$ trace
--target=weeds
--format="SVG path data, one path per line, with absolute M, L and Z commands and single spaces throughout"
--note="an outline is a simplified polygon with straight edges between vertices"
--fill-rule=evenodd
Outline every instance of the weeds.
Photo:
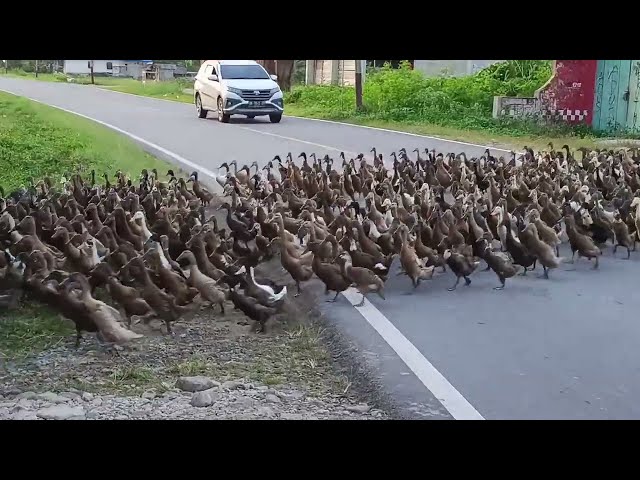
M 66 341 L 75 330 L 71 322 L 62 318 L 49 308 L 39 305 L 23 304 L 20 309 L 0 313 L 0 360 L 19 360 L 23 358 L 55 347 Z
M 50 176 L 55 184 L 64 174 L 68 178 L 73 173 L 80 172 L 83 176 L 89 174 L 92 168 L 96 170 L 96 178 L 106 173 L 111 176 L 119 169 L 137 176 L 143 168 L 151 169 L 155 167 L 163 174 L 168 168 L 167 164 L 146 153 L 143 149 L 129 139 L 98 124 L 48 106 L 42 105 L 20 97 L 0 92 L 0 164 L 4 167 L 11 164 L 11 168 L 0 168 L 0 184 L 7 191 L 21 187 L 27 188 L 32 182 L 36 182 L 46 176 Z

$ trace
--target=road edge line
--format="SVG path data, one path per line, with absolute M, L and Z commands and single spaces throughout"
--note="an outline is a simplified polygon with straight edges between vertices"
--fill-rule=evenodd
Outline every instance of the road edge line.
M 342 294 L 360 314 L 378 333 L 422 383 L 436 398 L 451 415 L 455 420 L 484 420 L 484 418 L 465 398 L 428 360 L 400 331 L 391 321 L 370 302 L 366 298 L 363 306 L 357 307 L 360 295 L 355 288 L 351 287 Z

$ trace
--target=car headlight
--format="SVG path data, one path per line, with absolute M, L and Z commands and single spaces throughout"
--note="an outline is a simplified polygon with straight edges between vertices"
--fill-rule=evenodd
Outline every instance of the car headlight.
M 227 87 L 227 89 L 228 91 L 237 95 L 241 95 L 242 92 L 241 89 L 236 88 L 232 87 Z
M 270 95 L 273 95 L 279 92 L 280 92 L 280 88 L 278 87 L 276 87 L 270 90 Z

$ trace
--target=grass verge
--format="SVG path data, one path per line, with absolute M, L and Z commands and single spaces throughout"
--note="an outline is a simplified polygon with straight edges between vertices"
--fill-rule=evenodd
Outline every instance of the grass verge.
M 40 104 L 18 96 L 0 92 L 0 164 L 12 167 L 0 169 L 0 184 L 7 192 L 22 186 L 28 187 L 32 179 L 36 181 L 48 175 L 55 183 L 64 175 L 79 172 L 84 176 L 95 168 L 97 178 L 107 173 L 111 178 L 118 169 L 137 176 L 143 168 L 151 169 L 156 167 L 161 174 L 166 173 L 168 164 L 147 153 L 139 146 L 128 138 L 101 125 L 55 108 Z

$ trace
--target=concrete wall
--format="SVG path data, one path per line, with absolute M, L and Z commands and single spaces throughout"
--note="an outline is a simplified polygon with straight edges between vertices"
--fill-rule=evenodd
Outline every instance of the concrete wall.
M 597 64 L 597 60 L 556 60 L 554 68 L 554 74 L 548 83 L 535 93 L 540 99 L 545 115 L 550 118 L 571 123 L 585 123 L 589 125 L 592 124 Z
M 446 72 L 451 75 L 458 76 L 470 75 L 478 71 L 502 60 L 414 60 L 414 69 L 422 72 L 429 76 L 436 76 L 441 75 Z
M 528 98 L 504 97 L 494 97 L 493 114 L 494 118 L 505 116 L 513 118 L 530 118 L 535 117 L 542 121 L 553 122 L 563 122 L 573 124 L 585 123 L 589 125 L 592 123 L 597 61 L 593 60 L 557 60 L 554 66 L 554 73 L 550 80 L 536 92 L 534 97 Z
M 306 60 L 306 67 L 305 78 L 306 84 L 327 85 L 355 86 L 355 74 L 356 60 Z M 360 60 L 362 63 L 362 68 L 363 82 L 365 78 L 365 60 Z

